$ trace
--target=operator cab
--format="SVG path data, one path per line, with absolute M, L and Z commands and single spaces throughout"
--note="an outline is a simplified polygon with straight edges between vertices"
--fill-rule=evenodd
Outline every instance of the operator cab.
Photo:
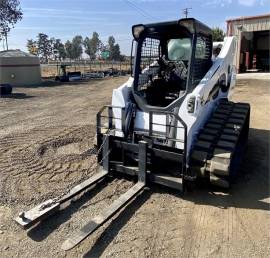
M 187 93 L 192 91 L 193 86 L 199 82 L 204 76 L 211 66 L 212 40 L 211 29 L 194 19 L 184 19 L 177 21 L 160 23 L 143 25 L 142 24 L 133 26 L 133 34 L 136 45 L 136 53 L 133 72 L 134 80 L 133 94 L 137 104 L 143 110 L 152 110 L 156 109 L 163 110 L 170 110 L 179 105 L 183 98 Z

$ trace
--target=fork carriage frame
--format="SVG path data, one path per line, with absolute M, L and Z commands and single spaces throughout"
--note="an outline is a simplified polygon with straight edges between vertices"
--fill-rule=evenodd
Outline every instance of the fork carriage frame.
M 91 232 L 90 234 L 105 222 L 122 207 L 142 190 L 149 181 L 153 182 L 173 188 L 182 191 L 183 189 L 183 179 L 186 175 L 186 141 L 187 133 L 185 123 L 176 115 L 170 112 L 159 111 L 157 112 L 149 112 L 150 120 L 148 135 L 142 134 L 138 131 L 133 130 L 132 137 L 130 133 L 123 137 L 116 136 L 111 133 L 115 130 L 113 120 L 118 119 L 122 120 L 122 128 L 124 131 L 124 119 L 126 116 L 126 112 L 124 108 L 111 106 L 105 106 L 97 113 L 97 141 L 99 149 L 98 154 L 98 161 L 101 166 L 96 174 L 71 189 L 64 195 L 46 201 L 25 212 L 21 212 L 15 220 L 22 228 L 27 229 L 55 213 L 60 210 L 62 205 L 100 181 L 112 172 L 118 172 L 134 176 L 138 178 L 138 182 L 127 192 L 120 197 L 118 201 L 103 211 L 101 215 L 103 220 L 93 226 L 90 226 Z M 166 161 L 171 161 L 177 168 L 177 175 L 171 175 L 164 173 L 156 173 L 150 162 L 157 162 L 164 159 Z M 153 114 L 161 114 L 166 115 L 166 126 L 166 132 L 160 134 L 153 130 L 153 125 L 158 125 L 153 120 Z M 185 146 L 183 150 L 154 143 L 153 139 L 158 139 L 162 141 L 183 142 Z M 185 140 L 181 141 L 175 137 L 170 137 L 168 127 L 183 128 Z M 113 108 L 121 108 L 122 118 L 113 118 Z M 181 124 L 180 126 L 168 125 L 169 116 L 173 117 Z M 102 118 L 108 119 L 108 123 L 107 127 L 101 124 Z M 69 250 L 72 243 L 66 243 L 63 248 Z M 77 235 L 78 239 L 84 239 L 84 233 Z M 104 111 L 107 111 L 107 115 L 104 115 Z M 101 131 L 105 129 L 105 133 Z M 73 240 L 73 243 L 77 241 Z
M 184 121 L 176 114 L 166 111 L 149 111 L 148 130 L 141 130 L 135 129 L 131 130 L 127 133 L 125 133 L 125 127 L 126 109 L 121 107 L 106 105 L 98 112 L 96 117 L 97 121 L 96 125 L 97 135 L 97 143 L 98 149 L 103 146 L 103 151 L 99 153 L 98 160 L 102 161 L 103 168 L 109 172 L 111 171 L 133 175 L 137 174 L 136 164 L 140 147 L 139 141 L 144 141 L 147 143 L 146 156 L 146 163 L 148 179 L 151 181 L 156 182 L 155 178 L 157 174 L 161 174 L 165 176 L 168 172 L 166 171 L 168 164 L 172 163 L 174 166 L 170 169 L 178 172 L 173 176 L 184 179 L 186 178 L 190 179 L 187 168 L 187 127 Z M 166 118 L 166 124 L 157 123 L 153 121 L 153 115 L 164 115 Z M 178 139 L 176 135 L 176 130 L 180 127 L 184 132 L 184 140 Z M 121 117 L 115 117 L 113 114 L 115 108 L 121 110 Z M 163 133 L 154 130 L 154 126 L 166 127 Z M 115 128 L 115 120 L 121 121 L 121 129 Z M 176 148 L 175 144 L 179 142 L 183 143 L 183 149 Z M 123 137 L 116 136 L 116 132 L 121 132 Z M 167 186 L 175 188 L 175 183 L 169 184 Z M 171 146 L 163 143 L 172 142 Z M 175 131 L 174 135 L 172 137 L 171 130 Z M 104 118 L 107 123 L 101 123 Z M 169 123 L 174 120 L 174 125 Z

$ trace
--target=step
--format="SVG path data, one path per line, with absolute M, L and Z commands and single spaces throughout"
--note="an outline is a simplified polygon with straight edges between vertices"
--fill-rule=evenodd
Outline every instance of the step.
M 233 151 L 235 148 L 235 143 L 233 142 L 231 142 L 223 140 L 219 140 L 216 145 L 218 147 L 231 150 Z
M 201 150 L 207 150 L 211 148 L 212 142 L 200 140 L 196 142 L 194 146 L 194 149 Z
M 246 118 L 246 114 L 244 113 L 245 114 L 241 113 L 232 113 L 230 117 L 231 118 L 241 119 L 245 119 Z
M 169 187 L 170 188 L 176 189 L 182 191 L 183 191 L 183 182 L 181 177 L 176 177 L 166 174 L 157 174 L 151 173 L 150 175 L 149 173 L 149 178 L 152 182 Z
M 230 109 L 222 108 L 224 107 L 220 108 L 217 108 L 219 109 L 215 110 L 214 114 L 222 114 L 227 115 L 231 113 L 231 107 Z
M 222 134 L 220 138 L 220 140 L 223 140 L 235 143 L 236 141 L 237 143 L 238 137 L 236 135 Z
M 222 125 L 224 123 L 224 119 L 218 118 L 211 117 L 213 118 L 209 119 L 208 123 Z
M 162 185 L 179 190 L 183 190 L 182 182 L 182 178 L 169 175 L 170 174 L 157 174 L 151 173 L 148 169 L 147 174 L 147 176 L 149 180 L 155 183 Z M 111 162 L 111 168 L 116 170 L 118 172 L 128 174 L 133 176 L 138 175 L 138 171 L 139 171 L 138 167 L 134 166 L 126 166 L 122 164 L 119 162 Z
M 234 135 L 232 136 L 237 136 L 241 133 L 240 132 L 231 128 L 224 128 L 223 130 L 223 134 Z
M 244 118 L 240 119 L 242 118 L 229 118 L 227 121 L 227 123 L 232 123 L 238 125 L 242 125 L 244 122 Z
M 233 112 L 234 115 L 235 113 L 242 114 L 246 114 L 247 113 L 249 109 L 242 107 L 244 108 L 238 107 L 234 107 Z
M 118 172 L 134 176 L 138 174 L 138 170 L 139 170 L 137 166 L 126 166 L 119 162 L 115 162 L 111 161 L 110 164 L 112 169 L 117 171 Z
M 222 124 L 219 124 L 213 123 L 209 121 L 205 126 L 205 128 L 214 129 L 220 130 L 222 128 Z
M 223 121 L 228 118 L 228 115 L 219 113 L 214 113 L 212 117 L 212 118 L 219 119 L 223 120 Z
M 212 135 L 203 133 L 199 135 L 198 138 L 198 139 L 203 141 L 214 142 L 217 137 L 217 135 Z
M 202 134 L 207 134 L 216 136 L 219 132 L 220 131 L 216 129 L 204 128 L 203 129 L 201 133 Z

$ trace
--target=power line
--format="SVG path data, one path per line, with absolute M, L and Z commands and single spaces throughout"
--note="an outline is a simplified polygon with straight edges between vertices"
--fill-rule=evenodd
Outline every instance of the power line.
M 151 14 L 140 7 L 138 6 L 130 0 L 125 0 L 129 2 L 133 5 L 133 6 L 140 10 L 148 16 L 153 19 L 157 19 L 158 18 L 152 15 Z
M 155 19 L 153 20 L 157 19 L 157 18 L 153 16 L 144 10 L 139 7 L 129 0 L 122 0 L 126 3 L 132 8 L 134 9 L 141 14 L 141 15 L 150 20 Z
M 124 2 L 128 4 L 130 7 L 134 9 L 138 12 L 144 17 L 148 19 L 152 19 L 150 18 L 148 18 L 150 17 L 139 9 L 136 7 L 138 6 L 136 6 L 131 2 L 127 0 L 124 0 Z

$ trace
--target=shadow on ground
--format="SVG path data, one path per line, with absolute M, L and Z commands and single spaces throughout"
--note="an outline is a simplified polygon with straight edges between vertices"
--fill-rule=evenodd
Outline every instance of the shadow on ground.
M 11 93 L 13 94 L 5 95 L 0 96 L 0 100 L 1 98 L 5 99 L 3 98 L 18 99 L 24 99 L 33 98 L 36 96 L 27 95 L 24 93 Z
M 188 193 L 184 195 L 184 198 L 197 204 L 216 206 L 216 207 L 225 208 L 233 207 L 238 208 L 262 210 L 269 210 L 269 203 L 262 200 L 270 197 L 270 170 L 269 166 L 270 162 L 269 155 L 269 149 L 270 131 L 266 130 L 250 128 L 248 147 L 247 152 L 243 159 L 243 161 L 238 172 L 238 175 L 234 181 L 231 188 L 228 192 L 220 192 L 220 189 L 211 188 L 201 187 L 192 193 Z
M 62 82 L 51 80 L 45 80 L 41 82 L 43 83 L 32 85 L 26 85 L 19 87 L 22 88 L 40 88 L 53 87 L 70 86 L 86 84 L 89 84 L 89 81 L 85 81 L 69 82 Z
M 62 82 L 56 81 L 52 79 L 43 80 L 41 84 L 33 85 L 28 85 L 22 86 L 19 88 L 30 88 L 53 87 L 69 86 L 84 85 L 89 85 L 89 82 L 93 82 L 93 85 L 95 82 L 102 81 L 110 80 L 113 77 L 104 77 L 106 78 L 94 79 L 89 79 L 77 81 L 67 82 Z

